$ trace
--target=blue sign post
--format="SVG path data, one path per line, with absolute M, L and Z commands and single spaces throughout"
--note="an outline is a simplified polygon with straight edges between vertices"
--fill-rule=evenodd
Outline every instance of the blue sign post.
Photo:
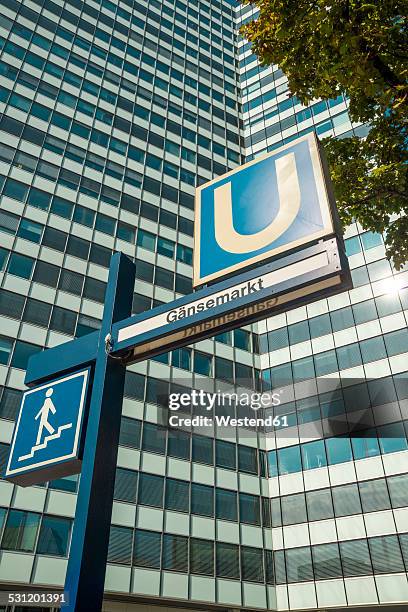
M 109 537 L 125 375 L 125 362 L 110 356 L 109 339 L 112 327 L 115 323 L 131 315 L 135 277 L 135 264 L 121 253 L 115 253 L 112 257 L 107 287 L 103 317 L 100 331 L 43 352 L 30 361 L 26 377 L 26 384 L 44 383 L 25 393 L 13 436 L 11 451 L 5 478 L 25 486 L 54 478 L 58 474 L 77 473 L 81 464 L 81 475 L 65 586 L 68 612 L 85 612 L 102 610 L 102 605 Z M 91 374 L 93 378 L 88 411 L 87 406 L 87 385 Z M 86 428 L 83 445 L 80 439 L 82 419 Z M 75 458 L 76 463 L 69 471 L 64 463 Z M 56 465 L 60 466 L 61 472 L 54 471 Z M 60 373 L 68 373 L 56 379 Z
M 203 205 L 197 209 L 195 255 L 195 284 L 217 280 L 216 284 L 142 314 L 131 316 L 135 276 L 135 264 L 121 253 L 114 253 L 111 261 L 101 329 L 83 337 L 34 355 L 29 360 L 25 381 L 31 389 L 24 394 L 14 433 L 5 478 L 24 486 L 66 475 L 81 472 L 77 503 L 65 587 L 69 612 L 99 612 L 102 607 L 126 365 L 172 349 L 263 318 L 274 313 L 350 288 L 350 275 L 342 241 L 333 220 L 316 141 L 301 139 L 299 145 L 294 143 L 281 155 L 277 151 L 269 160 L 276 169 L 271 173 L 254 164 L 235 170 L 233 179 L 229 178 L 231 173 L 198 190 L 198 201 Z M 276 187 L 279 197 L 275 204 L 275 218 L 266 228 L 242 227 L 235 231 L 232 216 L 235 187 L 262 185 L 261 195 Z M 302 172 L 302 163 L 306 164 L 308 189 L 299 187 L 297 171 Z M 222 258 L 212 259 L 213 240 L 224 253 Z M 240 202 L 252 209 L 254 203 L 252 196 Z M 256 248 L 252 255 L 249 250 L 254 243 Z M 266 258 L 269 262 L 258 265 Z

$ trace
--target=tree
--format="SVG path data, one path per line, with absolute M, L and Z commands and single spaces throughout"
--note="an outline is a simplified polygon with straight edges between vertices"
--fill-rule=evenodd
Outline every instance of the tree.
M 262 65 L 278 64 L 288 78 L 290 94 L 306 105 L 318 98 L 331 99 L 343 93 L 348 97 L 351 120 L 368 123 L 370 128 L 366 138 L 324 139 L 323 143 L 327 154 L 339 212 L 344 225 L 355 219 L 364 229 L 385 233 L 386 254 L 398 270 L 408 259 L 408 136 L 407 127 L 408 105 L 408 31 L 406 17 L 408 13 L 408 0 L 279 0 L 243 0 L 259 8 L 259 16 L 242 27 L 241 34 L 249 40 Z

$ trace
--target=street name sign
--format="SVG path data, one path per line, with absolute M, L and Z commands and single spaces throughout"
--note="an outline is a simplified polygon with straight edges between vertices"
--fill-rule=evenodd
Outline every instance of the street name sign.
M 263 266 L 257 267 L 200 290 L 193 294 L 117 323 L 112 330 L 113 348 L 129 364 L 140 359 L 162 353 L 167 350 L 187 345 L 220 332 L 257 321 L 287 309 L 292 305 L 298 306 L 335 293 L 350 286 L 347 262 L 338 239 L 331 238 Z

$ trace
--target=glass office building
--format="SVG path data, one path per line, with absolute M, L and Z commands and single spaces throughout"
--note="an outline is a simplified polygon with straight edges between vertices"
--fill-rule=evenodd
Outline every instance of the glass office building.
M 285 388 L 286 403 L 277 411 L 288 415 L 289 429 L 268 435 L 267 440 L 276 594 L 276 605 L 278 610 L 349 608 L 361 606 L 366 610 L 408 603 L 408 454 L 407 450 L 408 346 L 408 271 L 394 271 L 386 259 L 382 238 L 353 223 L 344 234 L 354 288 L 350 291 L 271 318 L 258 325 L 262 374 L 266 385 Z M 313 130 L 319 137 L 365 135 L 366 126 L 351 124 L 343 95 L 332 101 L 317 101 L 306 108 L 294 97 L 289 98 L 286 78 L 278 66 L 260 67 L 246 40 L 239 41 L 239 67 L 246 155 L 252 159 Z M 252 7 L 241 7 L 236 10 L 238 25 L 253 17 Z
M 197 610 L 327 609 L 408 601 L 407 487 L 408 457 L 403 421 L 407 394 L 404 382 L 408 350 L 406 273 L 392 273 L 379 237 L 353 226 L 347 230 L 346 241 L 355 287 L 351 292 L 272 318 L 260 324 L 257 333 L 246 327 L 130 367 L 127 374 L 106 581 L 105 610 L 147 610 L 160 606 Z M 0 463 L 3 468 L 22 391 L 27 358 L 34 353 L 99 328 L 111 252 L 119 249 L 136 260 L 135 314 L 191 291 L 194 188 L 240 163 L 314 128 L 320 134 L 364 133 L 365 127 L 350 125 L 345 99 L 315 103 L 309 110 L 287 99 L 285 77 L 277 70 L 259 68 L 245 41 L 237 42 L 235 30 L 252 9 L 235 9 L 230 2 L 209 0 L 85 0 L 1 0 L 0 45 Z M 79 478 L 72 477 L 24 489 L 0 480 L 0 589 L 61 588 L 65 576 Z M 264 384 L 294 389 L 292 403 L 284 406 L 291 426 L 286 442 L 271 435 L 201 435 L 166 429 L 162 396 L 179 384 L 213 390 L 244 379 L 258 385 L 261 370 Z M 365 439 L 323 436 L 324 419 L 340 413 L 346 397 L 357 398 L 373 418 L 372 434 Z M 351 393 L 298 394 L 303 381 L 319 376 L 334 379 L 340 370 L 342 382 L 352 378 Z M 313 423 L 313 440 L 305 441 L 305 428 Z
M 3 468 L 22 391 L 27 358 L 37 351 L 89 333 L 100 325 L 111 251 L 119 249 L 137 261 L 134 312 L 140 312 L 191 292 L 194 188 L 240 164 L 243 159 L 234 16 L 230 2 L 188 0 L 101 0 L 3 0 L 0 21 L 0 134 L 0 319 L 0 455 Z M 184 608 L 194 602 L 199 609 L 244 607 L 254 609 L 273 605 L 272 565 L 265 457 L 255 437 L 225 439 L 164 429 L 161 397 L 173 383 L 210 388 L 215 378 L 227 385 L 237 377 L 251 379 L 259 376 L 253 349 L 256 338 L 250 329 L 241 329 L 129 368 L 127 374 L 106 582 L 106 610 L 119 609 L 109 600 L 123 598 L 128 611 L 167 601 Z M 14 589 L 22 585 L 62 588 L 67 564 L 78 481 L 72 477 L 25 489 L 0 480 L 0 588 Z

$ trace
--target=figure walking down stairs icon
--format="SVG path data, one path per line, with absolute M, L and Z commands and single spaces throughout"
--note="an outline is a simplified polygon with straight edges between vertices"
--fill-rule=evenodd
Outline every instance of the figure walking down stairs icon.
M 33 478 L 33 472 L 45 471 L 46 479 L 58 478 L 69 470 L 71 474 L 80 470 L 81 454 L 81 436 L 82 424 L 85 412 L 90 373 L 90 367 L 81 371 L 70 374 L 25 392 L 23 398 L 19 415 L 16 423 L 6 475 L 17 476 L 22 486 L 28 486 Z M 72 468 L 73 463 L 75 468 L 73 473 Z
M 52 387 L 46 390 L 44 403 L 35 417 L 35 420 L 40 419 L 37 436 L 36 443 L 28 454 L 19 457 L 19 462 L 33 457 L 38 450 L 46 448 L 50 441 L 60 438 L 63 431 L 72 427 L 72 422 L 59 426 L 56 433 L 54 428 L 48 420 L 49 416 L 49 412 L 56 414 L 56 408 L 51 398 L 54 391 Z M 45 437 L 42 443 L 41 442 L 42 435 L 44 428 L 51 434 Z

